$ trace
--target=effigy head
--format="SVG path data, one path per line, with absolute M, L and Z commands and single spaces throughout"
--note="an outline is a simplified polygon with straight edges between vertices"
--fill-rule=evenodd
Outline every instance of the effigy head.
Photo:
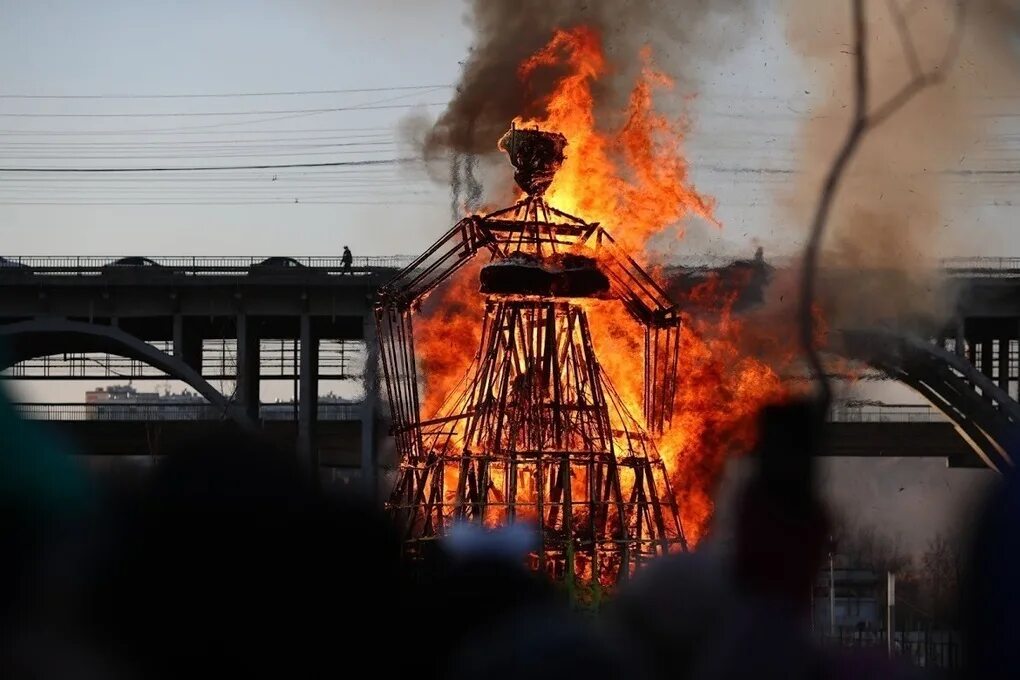
M 499 148 L 507 153 L 516 171 L 514 176 L 517 184 L 530 196 L 540 196 L 547 190 L 564 159 L 563 149 L 568 144 L 565 136 L 559 133 L 533 129 L 527 129 L 512 127 L 499 141 Z

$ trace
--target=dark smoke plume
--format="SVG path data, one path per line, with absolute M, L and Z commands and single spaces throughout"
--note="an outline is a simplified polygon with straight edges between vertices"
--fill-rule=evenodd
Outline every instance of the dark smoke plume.
M 450 157 L 451 218 L 455 223 L 466 212 L 471 213 L 480 209 L 483 192 L 482 184 L 476 175 L 476 156 L 462 153 L 453 153 Z
M 682 81 L 693 63 L 727 48 L 720 31 L 711 30 L 747 18 L 751 4 L 748 0 L 481 0 L 471 0 L 466 20 L 476 36 L 454 97 L 424 139 L 425 157 L 434 157 L 442 152 L 484 154 L 496 151 L 496 143 L 515 116 L 538 117 L 543 113 L 535 107 L 549 91 L 553 81 L 533 83 L 527 92 L 516 76 L 519 64 L 546 44 L 556 30 L 584 24 L 600 32 L 612 71 L 596 92 L 599 105 L 623 102 L 634 74 L 640 66 L 638 51 L 645 44 L 652 45 L 658 65 Z M 726 31 L 726 36 L 742 35 L 740 29 Z
M 966 170 L 994 166 L 987 151 L 995 133 L 989 116 L 1020 92 L 1020 85 L 1010 47 L 1017 35 L 1017 23 L 1010 23 L 1006 10 L 1020 8 L 1018 0 L 963 0 L 967 11 L 961 14 L 956 0 L 867 2 L 867 40 L 870 94 L 873 110 L 913 78 L 912 58 L 922 72 L 940 63 L 961 21 L 963 33 L 957 57 L 946 65 L 943 81 L 923 90 L 876 129 L 870 130 L 849 166 L 833 207 L 825 238 L 822 268 L 836 273 L 821 284 L 820 305 L 833 327 L 866 327 L 878 324 L 908 331 L 942 324 L 953 311 L 954 299 L 947 293 L 936 257 L 971 247 L 964 222 L 949 230 L 955 205 L 984 201 L 993 187 L 964 179 Z M 850 2 L 820 3 L 810 0 L 789 0 L 786 35 L 791 46 L 804 57 L 816 81 L 811 90 L 826 93 L 826 99 L 801 128 L 798 173 L 794 175 L 788 202 L 793 225 L 807 225 L 820 188 L 847 126 L 853 93 L 851 58 L 845 53 L 850 21 Z M 906 44 L 893 10 L 897 8 L 911 40 Z

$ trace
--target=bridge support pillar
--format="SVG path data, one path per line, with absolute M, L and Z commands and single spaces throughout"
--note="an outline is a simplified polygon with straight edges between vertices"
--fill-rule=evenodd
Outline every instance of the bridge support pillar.
M 300 316 L 300 367 L 299 390 L 298 437 L 297 451 L 302 464 L 306 466 L 311 476 L 313 483 L 317 484 L 319 479 L 319 460 L 318 451 L 315 445 L 315 427 L 317 419 L 318 375 L 318 339 L 314 332 L 312 318 L 306 312 Z
M 1008 333 L 1001 333 L 998 342 L 998 355 L 997 359 L 998 363 L 997 374 L 998 372 L 997 385 L 1005 392 L 1009 393 L 1009 358 L 1010 338 Z
M 260 416 L 260 340 L 254 321 L 246 313 L 238 313 L 236 321 L 237 345 L 236 387 L 237 401 L 248 417 L 257 422 Z
M 193 326 L 189 324 L 184 316 L 176 313 L 173 318 L 173 350 L 174 356 L 182 361 L 187 365 L 200 373 L 202 372 L 202 349 L 203 339 Z
M 360 466 L 365 492 L 373 503 L 377 501 L 379 493 L 378 473 L 379 469 L 378 451 L 375 432 L 377 408 L 379 397 L 378 365 L 379 359 L 379 349 L 374 318 L 371 313 L 363 317 L 363 334 L 366 352 L 363 378 L 365 391 L 365 397 L 362 405 L 361 422 L 361 457 Z
M 981 355 L 979 369 L 986 377 L 991 378 L 992 376 L 992 372 L 991 368 L 993 359 L 992 354 L 992 343 L 990 339 L 983 339 L 980 341 Z

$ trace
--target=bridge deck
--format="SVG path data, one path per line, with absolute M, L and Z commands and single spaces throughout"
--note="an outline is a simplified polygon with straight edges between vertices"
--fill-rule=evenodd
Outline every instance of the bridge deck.
M 0 323 L 8 329 L 22 321 L 60 319 L 114 328 L 199 371 L 206 380 L 226 377 L 248 363 L 239 397 L 247 405 L 257 404 L 259 379 L 297 376 L 310 366 L 319 368 L 315 379 L 351 376 L 343 352 L 346 343 L 374 344 L 372 305 L 376 289 L 410 260 L 401 256 L 357 257 L 348 271 L 338 256 L 267 258 L 248 256 L 178 256 L 133 258 L 129 265 L 112 256 L 0 257 Z M 942 263 L 951 289 L 958 292 L 959 337 L 966 337 L 971 362 L 1009 389 L 1020 379 L 1020 258 L 950 259 Z M 957 465 L 975 464 L 980 461 L 941 413 L 926 407 L 861 408 L 835 411 L 825 455 L 878 456 L 940 456 Z M 93 378 L 100 369 L 89 366 L 91 353 L 112 351 L 106 338 L 47 334 L 42 329 L 8 343 L 22 360 L 11 377 Z M 49 413 L 46 418 L 68 421 L 60 426 L 98 433 L 99 450 L 116 427 L 147 432 L 156 427 L 162 432 L 215 422 L 214 418 L 165 418 L 153 414 L 141 419 L 108 419 L 100 423 L 82 415 Z M 356 427 L 369 421 L 335 419 L 313 406 L 307 410 L 327 428 L 346 423 Z M 262 410 L 256 416 L 269 428 L 294 430 L 294 422 L 275 421 Z M 129 436 L 118 451 L 144 448 L 146 439 Z M 308 359 L 298 355 L 298 338 L 315 341 Z M 303 382 L 302 392 L 314 405 L 315 385 Z M 138 365 L 138 377 L 166 374 Z M 139 364 L 138 352 L 121 360 Z M 360 435 L 347 432 L 354 442 Z
M 189 432 L 224 426 L 222 414 L 209 404 L 193 403 L 84 404 L 80 403 L 18 403 L 13 406 L 22 417 L 54 423 L 91 455 L 156 455 L 164 453 Z M 821 457 L 943 457 L 951 467 L 984 467 L 984 463 L 957 433 L 953 424 L 934 408 L 921 405 L 867 405 L 835 408 Z M 357 465 L 357 442 L 360 436 L 360 419 L 363 406 L 358 403 L 321 403 L 317 406 L 320 430 L 317 434 L 324 465 L 337 466 Z M 263 429 L 270 438 L 285 444 L 294 431 L 296 414 L 294 404 L 262 404 L 260 414 Z

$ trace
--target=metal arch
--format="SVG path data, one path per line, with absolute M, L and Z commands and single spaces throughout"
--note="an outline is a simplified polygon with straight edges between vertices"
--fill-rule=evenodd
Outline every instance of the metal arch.
M 256 426 L 238 405 L 232 403 L 197 371 L 180 360 L 157 349 L 119 328 L 63 319 L 35 319 L 0 326 L 0 342 L 6 344 L 0 360 L 0 370 L 4 370 L 21 361 L 53 353 L 55 347 L 60 346 L 72 351 L 103 351 L 142 361 L 184 382 L 194 389 L 212 405 L 245 429 L 254 430 Z
M 1020 440 L 1020 405 L 995 383 L 963 358 L 923 339 L 881 331 L 843 332 L 843 343 L 848 355 L 864 360 L 917 391 L 956 425 L 958 431 L 988 467 L 1002 474 L 1015 466 L 1010 451 Z

